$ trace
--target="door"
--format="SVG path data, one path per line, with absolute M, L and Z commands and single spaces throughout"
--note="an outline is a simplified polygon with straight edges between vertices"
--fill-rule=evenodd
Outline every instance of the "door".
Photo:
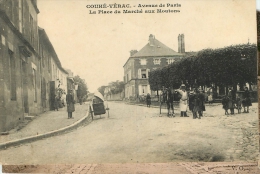
M 26 61 L 22 59 L 22 95 L 23 101 L 24 113 L 29 113 L 28 95 L 28 84 L 27 86 L 28 80 L 27 69 L 27 65 Z
M 45 78 L 42 78 L 42 81 L 41 86 L 42 84 L 41 89 L 41 99 L 43 110 L 46 111 L 46 85 Z
M 55 98 L 55 81 L 50 81 L 50 93 L 48 94 L 50 94 L 49 98 L 50 102 L 50 110 L 55 110 L 54 106 Z

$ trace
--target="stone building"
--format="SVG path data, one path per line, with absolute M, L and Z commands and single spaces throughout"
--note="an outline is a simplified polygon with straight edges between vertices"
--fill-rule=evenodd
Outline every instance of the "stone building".
M 4 1 L 0 1 L 0 132 L 5 132 L 15 127 L 23 120 L 27 117 L 35 116 L 43 112 L 51 109 L 53 94 L 56 94 L 56 90 L 58 87 L 67 91 L 67 79 L 68 73 L 63 69 L 56 53 L 47 35 L 44 30 L 38 27 L 37 16 L 39 12 L 37 5 L 37 0 L 6 0 Z
M 39 27 L 38 34 L 39 32 L 39 54 L 41 58 L 40 68 L 41 74 L 41 96 L 42 108 L 44 111 L 49 110 L 54 110 L 54 105 L 55 95 L 58 95 L 60 98 L 64 92 L 67 92 L 67 78 L 69 74 L 61 65 L 61 63 L 50 40 L 49 40 L 48 36 L 45 31 L 45 30 Z
M 9 0 L 0 2 L 0 70 L 0 130 L 1 132 L 9 130 L 17 125 L 17 123 L 27 115 L 36 115 L 40 113 L 41 109 L 41 96 L 40 92 L 41 84 L 40 71 L 39 67 L 40 63 L 40 57 L 38 53 L 38 30 L 37 15 L 39 12 L 37 5 L 36 0 Z
M 179 48 L 177 52 L 165 45 L 163 43 L 156 39 L 154 35 L 150 34 L 148 42 L 140 51 L 134 50 L 130 51 L 130 56 L 124 65 L 124 71 L 125 93 L 125 99 L 132 99 L 134 100 L 140 96 L 146 95 L 149 92 L 152 96 L 156 94 L 155 91 L 150 91 L 150 86 L 148 80 L 150 71 L 167 66 L 175 61 L 183 58 L 190 55 L 195 54 L 195 52 L 185 52 L 184 34 L 178 35 L 178 44 Z

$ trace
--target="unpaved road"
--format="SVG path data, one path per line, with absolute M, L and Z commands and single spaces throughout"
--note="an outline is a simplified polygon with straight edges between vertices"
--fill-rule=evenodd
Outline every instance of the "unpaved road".
M 248 161 L 253 162 L 257 160 L 258 154 L 258 127 L 257 104 L 254 104 L 249 114 L 238 114 L 229 117 L 225 116 L 221 106 L 218 105 L 206 106 L 206 112 L 201 120 L 193 120 L 189 112 L 190 117 L 180 117 L 178 113 L 175 118 L 169 118 L 164 115 L 159 117 L 159 109 L 109 102 L 110 112 L 110 119 L 104 114 L 100 120 L 98 115 L 93 122 L 85 127 L 81 127 L 67 134 L 54 137 L 0 151 L 0 162 L 3 164 L 65 164 L 118 163 L 159 163 L 187 161 L 185 162 L 200 161 L 210 162 L 221 161 L 229 162 L 232 161 Z

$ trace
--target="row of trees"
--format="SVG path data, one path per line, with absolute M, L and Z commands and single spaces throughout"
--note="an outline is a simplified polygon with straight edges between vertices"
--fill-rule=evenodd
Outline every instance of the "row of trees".
M 77 76 L 74 77 L 74 81 L 76 85 L 77 84 L 78 85 L 77 96 L 77 97 L 80 101 L 84 99 L 85 98 L 86 98 L 88 92 L 88 88 L 86 83 L 84 79 L 80 78 L 81 77 L 77 75 Z
M 111 82 L 106 86 L 102 86 L 98 88 L 98 91 L 103 95 L 104 95 L 104 91 L 106 87 L 109 87 L 110 91 L 109 90 L 109 94 L 114 94 L 121 93 L 124 89 L 124 82 L 122 81 L 116 80 L 118 81 Z
M 243 44 L 217 49 L 207 49 L 199 51 L 197 55 L 182 59 L 164 68 L 155 70 L 150 72 L 149 79 L 150 86 L 152 90 L 157 90 L 162 89 L 162 86 L 168 87 L 179 88 L 181 83 L 185 83 L 187 81 L 191 86 L 195 86 L 195 80 L 198 86 L 209 86 L 213 84 L 223 86 L 235 86 L 238 84 L 243 85 L 246 83 L 257 83 L 257 46 L 254 44 Z

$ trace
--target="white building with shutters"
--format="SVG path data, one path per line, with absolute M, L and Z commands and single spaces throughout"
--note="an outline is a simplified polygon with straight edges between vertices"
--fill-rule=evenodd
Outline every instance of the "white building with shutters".
M 150 86 L 148 80 L 149 76 L 149 72 L 158 68 L 164 67 L 174 62 L 175 61 L 184 57 L 187 55 L 183 49 L 179 49 L 180 52 L 176 52 L 162 43 L 156 39 L 154 35 L 150 34 L 148 42 L 140 51 L 134 50 L 130 51 L 130 56 L 124 65 L 124 71 L 125 93 L 125 99 L 135 100 L 144 95 L 145 97 L 149 92 L 153 96 L 157 95 L 155 91 L 151 91 Z M 179 43 L 179 47 L 184 47 L 184 34 L 178 36 L 178 41 L 183 43 Z M 182 39 L 179 38 L 182 37 Z

